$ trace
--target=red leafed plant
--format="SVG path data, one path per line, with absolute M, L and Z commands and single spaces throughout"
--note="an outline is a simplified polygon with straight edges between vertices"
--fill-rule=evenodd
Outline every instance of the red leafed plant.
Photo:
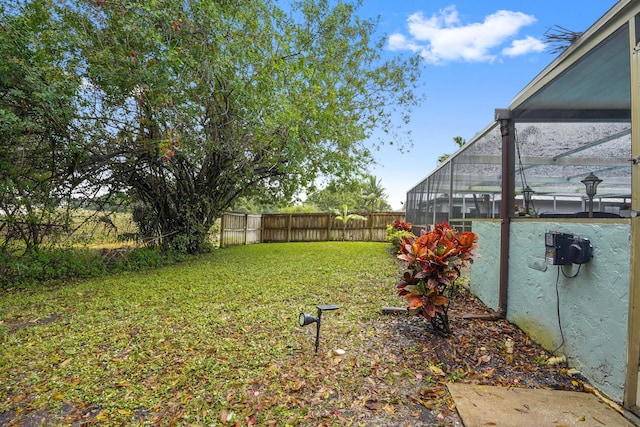
M 406 231 L 411 232 L 412 230 L 412 223 L 403 221 L 397 220 L 392 224 L 392 229 L 395 231 Z
M 418 238 L 406 237 L 400 247 L 398 258 L 407 265 L 400 281 L 396 282 L 398 294 L 406 299 L 409 304 L 409 312 L 413 314 L 422 315 L 430 321 L 435 331 L 441 335 L 446 336 L 451 334 L 447 312 L 450 301 L 449 292 L 461 274 L 461 268 L 473 262 L 473 255 L 471 251 L 476 248 L 477 236 L 474 232 L 460 232 L 445 222 L 435 225 L 433 231 L 425 232 Z

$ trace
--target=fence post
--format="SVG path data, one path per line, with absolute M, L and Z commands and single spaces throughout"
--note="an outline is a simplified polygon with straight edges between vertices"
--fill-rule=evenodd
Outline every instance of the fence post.
M 227 213 L 223 212 L 221 217 L 220 234 L 220 241 L 219 245 L 221 249 L 222 248 L 224 247 L 224 240 L 225 222 L 225 218 L 226 214 Z
M 247 212 L 244 217 L 244 240 L 243 245 L 247 245 L 248 237 L 248 221 L 249 215 Z
M 263 243 L 264 223 L 264 215 L 262 214 L 260 214 L 260 235 L 258 239 L 258 243 Z

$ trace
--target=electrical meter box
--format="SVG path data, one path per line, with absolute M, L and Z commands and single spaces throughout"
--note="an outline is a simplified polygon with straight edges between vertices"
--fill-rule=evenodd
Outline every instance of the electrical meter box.
M 574 242 L 574 235 L 554 231 L 545 233 L 545 241 L 546 251 L 545 258 L 547 264 L 556 265 L 568 265 L 572 264 L 572 258 L 571 247 Z
M 585 238 L 574 237 L 573 242 L 570 248 L 571 259 L 572 263 L 577 264 L 584 264 L 589 262 L 593 256 L 593 247 L 589 240 Z

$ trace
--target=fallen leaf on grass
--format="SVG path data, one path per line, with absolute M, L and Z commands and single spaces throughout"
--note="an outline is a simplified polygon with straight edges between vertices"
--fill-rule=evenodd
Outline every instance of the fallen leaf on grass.
M 440 368 L 434 365 L 430 365 L 429 368 L 432 373 L 437 376 L 445 376 L 445 375 L 444 371 Z
M 375 411 L 377 411 L 381 409 L 383 405 L 383 403 L 377 400 L 369 399 L 365 402 L 365 407 L 370 410 Z
M 548 358 L 547 363 L 547 364 L 552 366 L 555 365 L 556 365 L 567 362 L 566 361 L 566 357 L 563 355 L 559 355 L 561 356 L 553 356 Z
M 477 362 L 476 366 L 481 364 L 483 363 L 487 363 L 491 361 L 491 356 L 487 355 L 483 355 L 478 358 L 478 362 Z
M 218 416 L 218 419 L 223 423 L 227 423 L 232 421 L 235 417 L 235 413 L 233 411 L 229 411 L 222 409 L 224 410 L 221 410 Z

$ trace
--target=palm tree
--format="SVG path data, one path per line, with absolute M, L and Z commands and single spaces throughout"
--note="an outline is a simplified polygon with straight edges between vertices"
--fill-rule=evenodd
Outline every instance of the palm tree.
M 463 138 L 461 136 L 457 136 L 453 138 L 454 143 L 460 148 L 465 145 L 467 141 Z M 439 157 L 438 158 L 438 162 L 439 164 L 444 162 L 449 158 L 451 157 L 451 154 L 444 154 Z
M 337 215 L 335 219 L 340 221 L 343 223 L 343 227 L 342 240 L 345 241 L 346 227 L 348 222 L 352 220 L 367 220 L 367 218 L 363 216 L 356 214 L 348 214 L 347 204 L 344 204 L 342 212 L 337 209 L 333 209 L 333 212 Z
M 381 203 L 384 199 L 389 198 L 385 191 L 385 189 L 381 184 L 381 180 L 372 175 L 367 175 L 363 188 L 363 197 L 365 201 L 365 205 L 369 207 L 371 212 L 377 211 Z

